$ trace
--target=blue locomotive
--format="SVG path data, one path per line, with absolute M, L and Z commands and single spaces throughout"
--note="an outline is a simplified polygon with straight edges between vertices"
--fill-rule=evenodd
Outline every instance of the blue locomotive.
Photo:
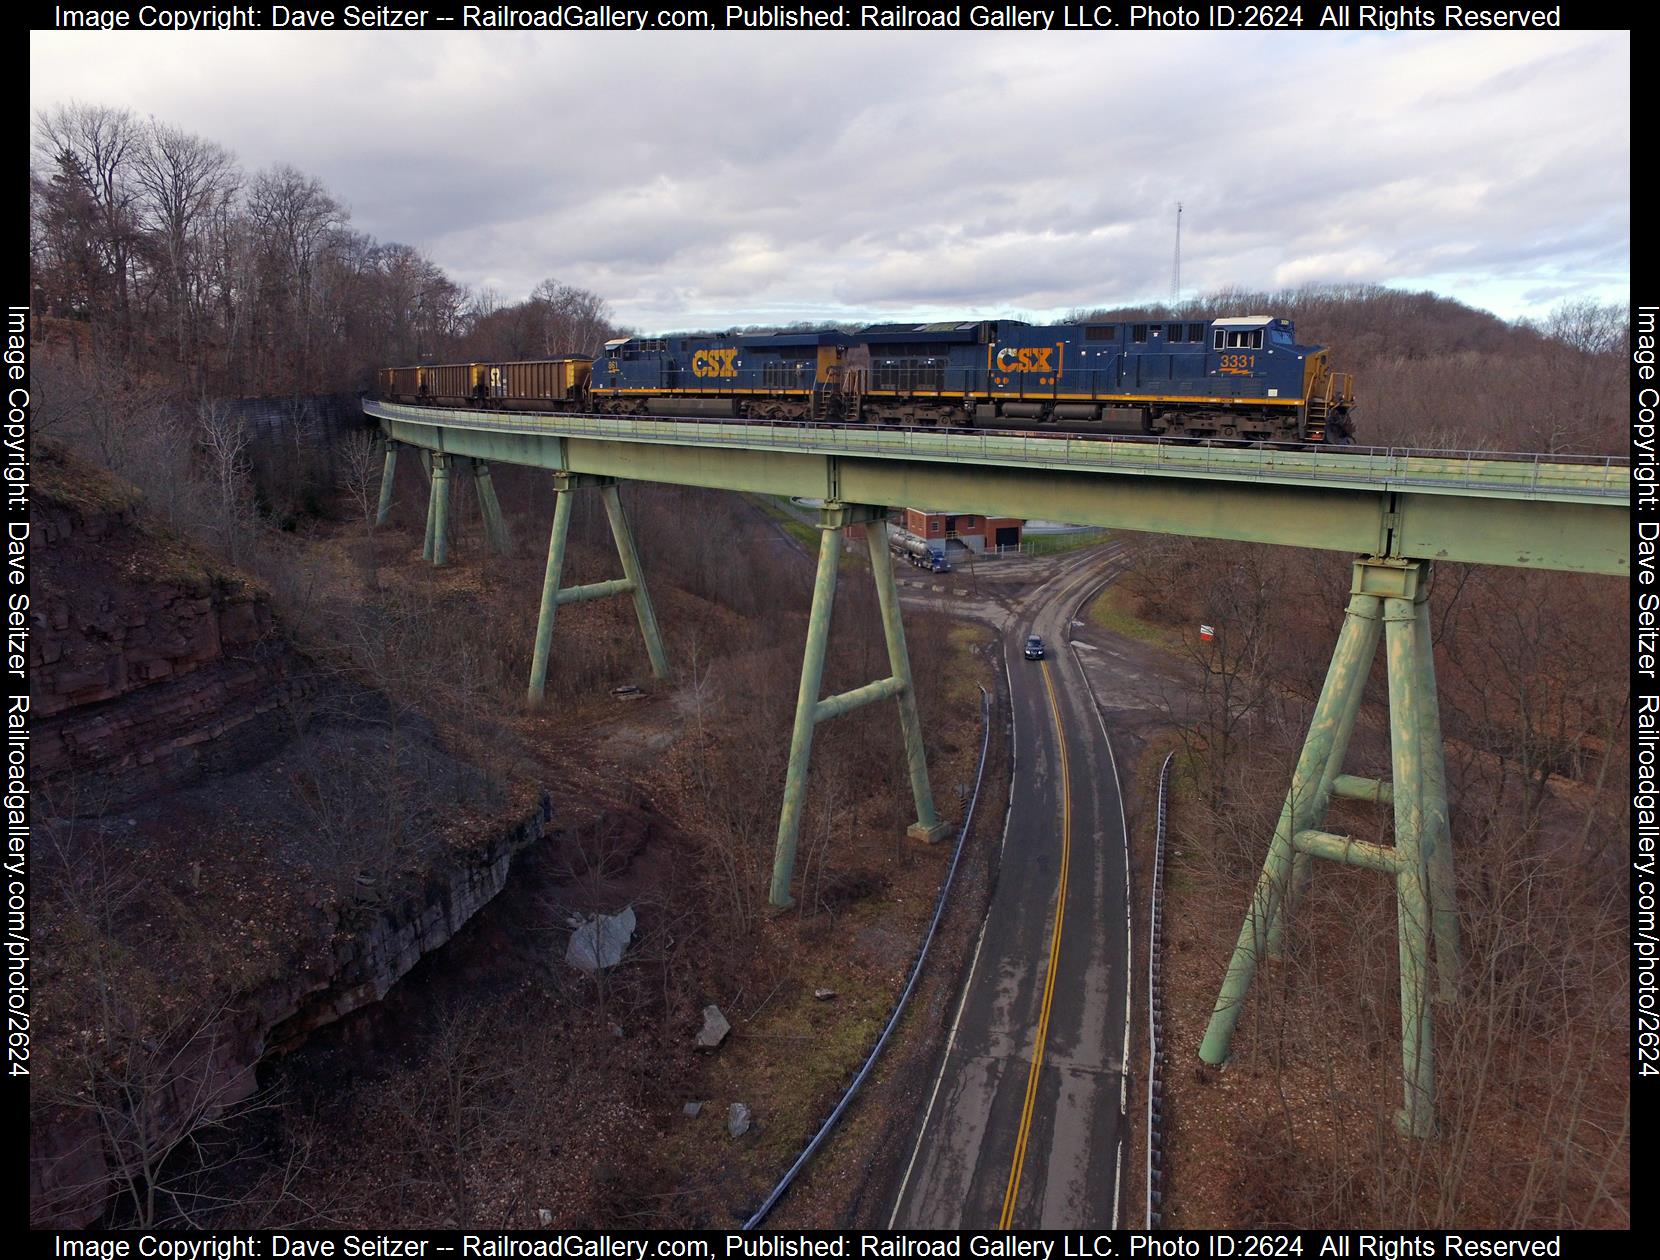
M 1292 321 L 1263 315 L 1196 320 L 1105 321 L 1039 326 L 1011 319 L 873 325 L 857 332 L 823 331 L 612 339 L 592 362 L 582 357 L 533 363 L 452 365 L 382 370 L 381 397 L 442 405 L 784 421 L 978 427 L 1036 431 L 1168 436 L 1210 440 L 1347 444 L 1353 441 L 1353 377 L 1331 370 L 1326 347 L 1298 344 Z
M 1325 347 L 1298 344 L 1291 321 L 1263 315 L 1202 320 L 1117 321 L 1038 326 L 1012 319 L 870 326 L 862 331 L 615 339 L 594 364 L 589 389 L 596 410 L 614 414 L 663 414 L 906 425 L 946 425 L 1342 444 L 1352 441 L 1353 377 L 1331 371 Z

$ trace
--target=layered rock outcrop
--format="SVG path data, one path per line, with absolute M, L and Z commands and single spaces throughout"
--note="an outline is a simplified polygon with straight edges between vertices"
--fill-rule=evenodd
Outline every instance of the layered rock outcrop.
M 135 496 L 105 476 L 46 450 L 39 463 L 45 469 L 34 505 L 30 642 L 31 704 L 35 722 L 31 765 L 39 782 L 52 787 L 92 789 L 99 809 L 268 752 L 285 737 L 280 708 L 309 685 L 300 657 L 275 633 L 269 603 L 250 581 L 205 559 L 176 538 L 144 525 Z
M 43 942 L 42 982 L 60 986 L 45 1005 L 76 1016 L 43 1023 L 30 1129 L 31 1223 L 70 1228 L 98 1222 L 146 1159 L 250 1098 L 263 1057 L 299 1044 L 311 1031 L 379 999 L 424 956 L 445 943 L 505 886 L 516 854 L 544 836 L 552 820 L 552 797 L 517 794 L 518 805 L 454 818 L 461 787 L 489 776 L 445 751 L 437 731 L 411 718 L 398 738 L 421 756 L 429 791 L 402 816 L 409 832 L 387 843 L 403 857 L 340 889 L 340 858 L 314 824 L 316 782 L 299 768 L 333 756 L 339 770 L 353 743 L 383 746 L 373 721 L 334 714 L 354 734 L 307 758 L 295 702 L 314 686 L 312 665 L 285 640 L 259 587 L 146 519 L 132 490 L 48 447 L 40 452 L 33 532 L 30 645 L 34 804 L 45 831 L 60 824 L 63 868 L 40 882 Z M 98 869 L 110 859 L 136 868 L 128 883 L 87 916 L 79 861 Z M 115 980 L 120 1013 L 80 991 Z M 250 795 L 261 790 L 258 842 L 247 833 Z M 236 931 L 252 915 L 260 919 L 255 953 Z M 79 962 L 113 959 L 108 974 L 90 977 Z
M 552 798 L 544 792 L 533 816 L 488 838 L 373 909 L 356 909 L 347 917 L 331 911 L 312 941 L 296 943 L 296 956 L 315 960 L 315 965 L 294 968 L 247 992 L 226 994 L 219 1020 L 178 1030 L 170 1043 L 155 1045 L 156 1071 L 144 1080 L 142 1066 L 126 1068 L 129 1095 L 139 1095 L 150 1113 L 144 1121 L 158 1146 L 235 1108 L 255 1093 L 257 1065 L 267 1054 L 293 1048 L 310 1032 L 378 1000 L 425 955 L 445 944 L 506 885 L 515 854 L 543 837 L 552 820 Z M 96 1223 L 123 1183 L 122 1159 L 133 1151 L 111 1147 L 130 1139 L 131 1128 L 116 1099 L 80 1107 L 47 1104 L 32 1111 L 30 1131 L 30 1223 L 38 1227 L 71 1228 Z

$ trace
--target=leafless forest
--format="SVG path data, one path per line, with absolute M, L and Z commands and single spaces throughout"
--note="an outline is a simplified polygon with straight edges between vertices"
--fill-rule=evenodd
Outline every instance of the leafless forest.
M 345 1094 L 334 1119 L 263 1092 L 242 1107 L 264 1153 L 221 1157 L 196 1126 L 148 1133 L 146 1091 L 180 1093 L 179 1057 L 218 1010 L 112 1010 L 96 983 L 69 1004 L 85 1035 L 55 1048 L 68 1095 L 99 1111 L 122 1193 L 108 1219 L 147 1223 L 537 1223 L 532 1209 L 550 1204 L 560 1222 L 727 1223 L 708 1203 L 744 1200 L 727 1174 L 699 1173 L 657 1197 L 662 1164 L 632 1165 L 667 1089 L 699 1078 L 684 1049 L 660 1050 L 669 1084 L 653 1080 L 653 1047 L 610 1041 L 611 1025 L 659 1027 L 666 1047 L 712 994 L 759 1008 L 776 974 L 840 939 L 811 916 L 853 923 L 872 889 L 923 888 L 929 875 L 846 842 L 902 829 L 903 763 L 885 710 L 832 723 L 818 745 L 802 862 L 808 905 L 799 919 L 767 921 L 760 911 L 796 672 L 807 575 L 764 548 L 719 554 L 682 525 L 694 513 L 714 532 L 751 527 L 740 505 L 705 492 L 645 487 L 626 491 L 679 666 L 672 740 L 607 779 L 579 735 L 598 694 L 637 673 L 639 648 L 626 606 L 560 612 L 568 653 L 551 684 L 566 726 L 519 709 L 528 658 L 550 494 L 542 478 L 497 470 L 519 549 L 485 580 L 465 562 L 485 549 L 467 489 L 460 492 L 461 566 L 437 579 L 407 554 L 420 525 L 406 496 L 390 537 L 368 531 L 381 465 L 371 434 L 249 429 L 234 400 L 359 393 L 386 363 L 589 353 L 617 328 L 603 297 L 547 280 L 522 301 L 462 288 L 412 246 L 372 241 L 328 188 L 291 166 L 250 173 L 214 141 L 112 109 L 77 103 L 35 120 L 30 209 L 36 433 L 138 489 L 146 516 L 258 582 L 286 635 L 327 681 L 293 712 L 297 730 L 348 688 L 387 697 L 390 758 L 410 751 L 395 732 L 435 722 L 450 753 L 474 768 L 481 816 L 557 772 L 591 813 L 545 879 L 620 880 L 651 909 L 645 960 L 608 993 L 560 987 L 549 1012 L 517 994 L 482 1014 L 460 989 L 406 1062 Z M 1240 1059 L 1276 1106 L 1243 1108 L 1221 1127 L 1203 1115 L 1207 1092 L 1229 1107 L 1214 1073 L 1195 1069 L 1179 1104 L 1175 1176 L 1220 1158 L 1202 1132 L 1226 1133 L 1233 1159 L 1221 1180 L 1192 1179 L 1188 1224 L 1629 1225 L 1626 965 L 1629 718 L 1625 589 L 1609 579 L 1442 565 L 1432 603 L 1466 943 L 1462 1005 L 1442 1015 L 1442 1135 L 1432 1146 L 1403 1145 L 1388 1119 L 1398 1091 L 1393 904 L 1367 874 L 1323 869 L 1282 969 L 1264 973 L 1241 1031 Z M 1170 737 L 1182 755 L 1177 876 L 1185 925 L 1173 944 L 1205 1012 L 1261 858 L 1344 606 L 1350 570 L 1341 555 L 1146 536 L 1125 584 L 1141 618 L 1170 629 L 1198 680 Z M 1283 314 L 1357 380 L 1361 443 L 1597 455 L 1623 450 L 1626 322 L 1619 309 L 1569 303 L 1540 326 L 1510 324 L 1446 297 L 1356 286 L 1210 295 L 1180 314 Z M 430 853 L 391 792 L 359 801 L 314 747 L 303 770 L 314 833 L 339 841 L 320 875 L 336 898 Z M 116 923 L 137 893 L 102 847 L 96 866 L 55 875 L 56 940 L 79 973 L 164 983 Z M 932 755 L 955 767 L 973 745 L 972 684 L 943 617 L 909 630 Z M 881 649 L 872 602 L 857 580 L 839 617 L 835 678 L 852 685 L 877 676 Z M 567 583 L 613 575 L 599 504 L 580 505 Z M 1358 774 L 1387 767 L 1380 667 L 1350 762 Z M 555 1118 L 615 1140 L 605 1157 L 552 1159 L 544 1139 Z M 351 1127 L 375 1126 L 398 1137 L 386 1170 L 351 1161 Z M 180 931 L 209 967 L 231 966 L 200 914 Z M 672 799 L 652 825 L 607 830 L 600 817 Z M 683 838 L 690 858 L 654 857 L 646 834 Z M 1355 811 L 1352 834 L 1388 842 L 1382 816 Z M 1221 627 L 1215 646 L 1183 637 L 1201 620 Z M 511 1065 L 556 1061 L 558 1073 L 511 1075 Z M 191 888 L 181 883 L 166 903 L 188 918 Z M 803 1118 L 832 1086 L 804 1084 Z M 693 932 L 716 943 L 694 959 L 683 943 Z M 546 930 L 550 910 L 530 908 L 527 932 Z M 389 782 L 424 777 L 407 756 Z

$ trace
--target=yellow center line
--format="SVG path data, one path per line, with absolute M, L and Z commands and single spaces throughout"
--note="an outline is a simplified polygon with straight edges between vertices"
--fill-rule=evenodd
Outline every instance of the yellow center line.
M 1000 1229 L 1011 1229 L 1032 1121 L 1050 1017 L 1061 942 L 1070 864 L 1070 786 L 1066 741 L 1049 664 L 1046 660 L 1041 664 L 1057 738 L 1061 771 L 1062 807 L 1062 855 L 1051 947 L 1037 1029 L 1035 1049 L 1031 1064 L 1010 1174 L 999 1224 Z

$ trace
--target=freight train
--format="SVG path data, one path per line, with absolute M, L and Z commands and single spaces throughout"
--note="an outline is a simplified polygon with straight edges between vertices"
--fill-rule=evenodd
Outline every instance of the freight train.
M 1045 326 L 1007 319 L 873 325 L 862 330 L 615 338 L 596 355 L 511 363 L 474 363 L 383 369 L 377 383 L 381 398 L 426 405 L 847 424 L 977 427 L 1033 431 L 1162 436 L 1219 441 L 1344 445 L 1353 442 L 1353 376 L 1331 370 L 1327 348 L 1297 342 L 1292 320 L 1259 315 L 1208 319 L 1116 320 Z

